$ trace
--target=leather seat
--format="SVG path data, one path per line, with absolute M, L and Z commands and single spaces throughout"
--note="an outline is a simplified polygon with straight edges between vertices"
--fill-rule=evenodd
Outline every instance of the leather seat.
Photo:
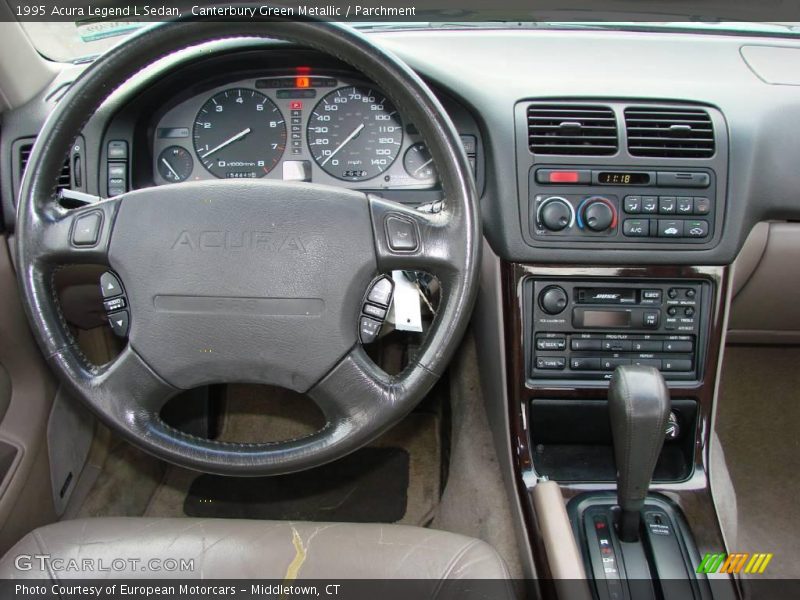
M 0 562 L 0 578 L 51 578 L 60 580 L 72 578 L 219 578 L 290 580 L 297 579 L 462 579 L 507 580 L 509 575 L 504 562 L 493 548 L 483 541 L 443 531 L 398 525 L 259 521 L 214 519 L 94 518 L 59 522 L 33 531 L 16 544 Z M 166 559 L 193 561 L 192 568 L 182 572 L 178 563 L 177 570 L 142 570 L 154 558 L 164 569 L 176 567 Z M 502 583 L 502 597 L 513 597 L 508 581 Z M 85 559 L 93 560 L 93 570 L 84 570 Z M 49 555 L 47 563 L 34 557 L 38 555 Z

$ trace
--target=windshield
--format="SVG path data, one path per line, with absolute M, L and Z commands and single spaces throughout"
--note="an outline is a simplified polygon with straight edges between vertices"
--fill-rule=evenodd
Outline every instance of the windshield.
M 603 22 L 596 21 L 566 22 L 546 21 L 538 22 L 493 20 L 481 21 L 359 22 L 351 24 L 361 30 L 395 30 L 429 28 L 434 29 L 522 29 L 526 28 L 549 29 L 580 29 L 649 30 L 727 34 L 789 36 L 800 35 L 800 22 L 725 22 L 663 21 L 659 22 L 635 21 Z M 61 62 L 88 60 L 106 50 L 142 26 L 149 24 L 139 21 L 84 20 L 75 22 L 60 21 L 56 22 L 22 21 L 21 25 L 38 52 L 48 59 Z

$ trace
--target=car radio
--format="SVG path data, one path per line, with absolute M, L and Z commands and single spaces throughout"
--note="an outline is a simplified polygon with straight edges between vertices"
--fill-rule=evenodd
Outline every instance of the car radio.
M 618 365 L 638 364 L 654 366 L 663 372 L 665 378 L 675 380 L 694 380 L 699 377 L 706 306 L 711 297 L 710 283 L 698 280 L 599 283 L 583 281 L 537 279 L 528 281 L 532 320 L 529 338 L 531 346 L 529 375 L 536 379 L 608 379 Z

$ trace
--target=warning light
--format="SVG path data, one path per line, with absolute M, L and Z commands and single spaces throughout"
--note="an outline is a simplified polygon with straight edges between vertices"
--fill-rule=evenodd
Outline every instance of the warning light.
M 310 78 L 306 76 L 295 76 L 295 88 L 310 88 Z
M 302 110 L 303 106 L 303 105 L 302 101 L 299 101 L 295 100 L 290 103 L 290 110 Z

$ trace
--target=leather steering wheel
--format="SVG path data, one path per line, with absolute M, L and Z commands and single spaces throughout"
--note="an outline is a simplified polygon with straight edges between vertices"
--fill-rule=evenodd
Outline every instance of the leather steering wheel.
M 480 241 L 479 208 L 471 171 L 458 136 L 446 113 L 427 85 L 401 60 L 351 28 L 331 22 L 262 20 L 253 22 L 181 20 L 147 27 L 98 58 L 76 81 L 51 114 L 36 140 L 22 185 L 17 214 L 17 271 L 27 313 L 43 353 L 58 376 L 103 422 L 141 448 L 169 462 L 200 471 L 234 475 L 266 475 L 293 472 L 332 461 L 368 443 L 406 415 L 430 389 L 449 363 L 469 320 L 477 288 Z M 255 180 L 194 182 L 141 189 L 74 210 L 59 204 L 54 187 L 67 150 L 93 113 L 113 91 L 153 62 L 191 46 L 233 37 L 253 38 L 256 45 L 279 39 L 316 49 L 346 62 L 376 83 L 423 135 L 437 166 L 445 198 L 441 212 L 428 214 L 355 191 L 307 183 Z M 169 426 L 158 416 L 164 403 L 180 391 L 207 384 L 231 382 L 279 385 L 309 395 L 323 411 L 327 425 L 309 436 L 277 443 L 226 443 L 190 436 Z M 422 349 L 402 373 L 391 377 L 371 361 L 358 341 L 358 321 L 364 294 L 376 277 L 395 269 L 423 270 L 437 277 L 442 287 L 440 306 Z M 53 273 L 65 264 L 106 264 L 119 276 L 126 291 L 131 318 L 128 344 L 113 362 L 98 368 L 82 355 L 63 318 L 54 289 Z M 417 249 L 397 252 L 388 242 L 387 220 L 399 219 L 416 232 Z M 75 245 L 73 235 L 77 227 L 100 221 L 96 244 Z

